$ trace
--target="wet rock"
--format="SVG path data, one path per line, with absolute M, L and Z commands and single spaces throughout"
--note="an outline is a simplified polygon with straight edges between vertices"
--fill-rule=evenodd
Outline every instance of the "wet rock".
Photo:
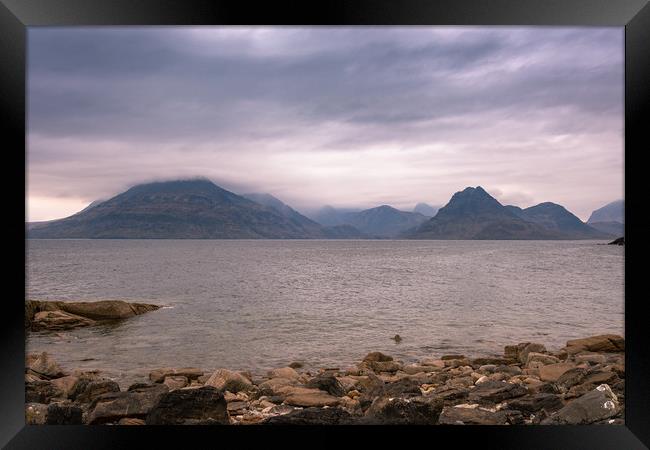
M 246 410 L 249 406 L 248 402 L 242 401 L 234 401 L 232 402 L 227 402 L 227 409 L 229 414 L 232 415 L 243 414 L 244 410 Z
M 420 396 L 419 397 L 403 398 L 382 397 L 375 400 L 368 409 L 362 422 L 368 424 L 395 425 L 399 424 L 418 425 L 431 425 L 436 424 L 444 403 L 440 399 Z
M 149 379 L 153 382 L 158 383 L 162 383 L 166 377 L 175 376 L 181 376 L 186 377 L 190 380 L 198 379 L 200 377 L 204 374 L 203 370 L 196 368 L 191 367 L 187 368 L 161 368 L 151 371 L 149 375 Z
M 384 354 L 380 352 L 371 352 L 364 357 L 363 362 L 384 362 L 393 361 L 393 357 Z
M 113 320 L 129 318 L 147 312 L 157 310 L 160 306 L 148 304 L 136 303 L 130 303 L 119 300 L 103 300 L 105 301 L 82 302 L 40 301 L 28 301 L 33 304 L 28 308 L 36 314 L 39 311 L 61 311 L 72 314 L 95 320 Z
M 287 366 L 293 369 L 298 369 L 303 367 L 303 364 L 300 362 L 292 362 Z
M 479 385 L 469 393 L 469 401 L 473 403 L 486 404 L 494 403 L 493 404 L 499 403 L 505 400 L 526 395 L 528 392 L 526 388 L 518 384 L 496 381 L 489 381 Z
M 341 377 L 336 377 L 337 381 L 338 381 L 345 392 L 348 392 L 354 389 L 359 382 L 357 379 L 348 376 L 345 376 Z
M 56 399 L 62 400 L 66 398 L 65 393 L 51 383 L 51 381 L 42 380 L 30 383 L 26 383 L 25 388 L 25 399 L 26 403 L 39 403 L 46 404 Z
M 508 418 L 506 413 L 502 411 L 498 411 L 494 412 L 485 410 L 478 407 L 478 405 L 458 405 L 456 406 L 445 406 L 439 417 L 439 424 L 444 425 L 504 425 L 508 424 Z
M 292 379 L 296 380 L 300 378 L 300 374 L 294 369 L 290 367 L 286 367 L 282 368 L 279 368 L 271 370 L 267 373 L 270 378 L 279 378 Z
M 451 360 L 462 360 L 466 359 L 465 355 L 454 354 L 452 355 L 443 355 L 440 359 L 444 361 Z
M 41 425 L 45 424 L 47 419 L 47 415 L 48 405 L 39 403 L 27 403 L 25 407 L 25 420 L 27 425 Z
M 339 397 L 343 396 L 347 392 L 341 384 L 334 375 L 328 374 L 321 374 L 309 380 L 306 386 L 310 388 L 314 388 L 319 389 L 328 393 L 334 396 Z
M 602 384 L 612 385 L 618 382 L 619 378 L 616 373 L 610 371 L 600 370 L 593 370 L 586 374 L 586 375 L 582 381 L 583 384 L 599 385 Z
M 69 398 L 80 403 L 90 403 L 104 394 L 111 393 L 120 392 L 120 386 L 114 381 L 105 379 L 103 380 L 94 380 L 85 378 L 77 381 L 73 387 L 69 394 Z
M 529 353 L 543 353 L 547 351 L 544 345 L 536 343 L 528 343 L 519 350 L 518 357 L 518 361 L 524 365 L 527 361 Z
M 299 391 L 296 389 L 288 394 L 285 399 L 284 403 L 292 406 L 311 407 L 336 406 L 340 403 L 340 399 L 318 389 L 310 389 L 304 388 Z
M 446 405 L 457 403 L 460 401 L 462 401 L 468 397 L 470 389 L 461 387 L 442 386 L 435 389 L 432 393 L 427 395 L 441 400 Z
M 531 395 L 514 399 L 508 402 L 508 407 L 515 410 L 518 410 L 526 414 L 533 414 L 543 409 L 549 412 L 552 412 L 560 409 L 565 405 L 559 395 L 543 393 L 538 393 Z
M 230 419 L 227 408 L 227 403 L 222 393 L 216 387 L 206 386 L 197 389 L 179 390 L 173 391 L 163 395 L 147 416 L 145 420 L 147 425 L 207 425 L 230 424 Z
M 41 353 L 31 353 L 26 356 L 26 369 L 30 370 L 44 379 L 50 379 L 62 377 L 68 374 L 49 356 L 48 352 L 43 352 Z
M 325 409 L 317 408 L 307 408 L 299 410 L 294 410 L 288 413 L 271 417 L 262 423 L 268 425 L 348 425 L 355 422 L 355 418 L 348 412 L 341 408 L 326 408 Z
M 540 380 L 554 382 L 558 380 L 560 376 L 569 370 L 575 368 L 575 364 L 571 363 L 563 362 L 564 363 L 559 363 L 542 366 L 539 368 L 539 372 Z
M 52 331 L 59 331 L 95 325 L 97 322 L 91 319 L 73 314 L 68 313 L 61 311 L 42 311 L 35 314 L 31 322 L 31 331 L 41 331 L 45 330 Z
M 212 375 L 205 384 L 207 386 L 211 386 L 221 391 L 227 390 L 236 393 L 236 392 L 250 390 L 253 386 L 250 380 L 237 372 L 224 369 L 217 369 Z
M 446 366 L 444 361 L 440 359 L 428 358 L 424 358 L 419 361 L 422 366 L 431 367 L 433 371 L 434 370 L 439 369 L 444 369 Z
M 189 382 L 188 378 L 184 376 L 166 376 L 163 382 L 163 384 L 167 386 L 170 391 L 182 388 L 188 386 Z
M 105 394 L 96 399 L 91 405 L 88 420 L 88 424 L 101 424 L 105 423 L 116 422 L 123 418 L 135 418 L 144 419 L 149 412 L 168 391 L 167 385 L 159 384 L 131 386 L 127 392 L 117 392 Z M 173 392 L 185 392 L 180 389 Z
M 581 339 L 569 340 L 566 344 L 566 350 L 569 354 L 573 354 L 584 351 L 603 353 L 604 352 L 623 352 L 625 349 L 625 341 L 622 336 L 611 334 L 604 334 Z
M 60 403 L 52 403 L 48 405 L 47 412 L 47 416 L 46 425 L 82 425 L 82 410 L 79 406 L 69 403 L 62 402 Z
M 567 424 L 572 425 L 589 424 L 616 416 L 620 410 L 620 406 L 617 398 L 608 385 L 604 384 L 578 398 L 570 402 L 564 407 L 540 423 L 545 424 Z

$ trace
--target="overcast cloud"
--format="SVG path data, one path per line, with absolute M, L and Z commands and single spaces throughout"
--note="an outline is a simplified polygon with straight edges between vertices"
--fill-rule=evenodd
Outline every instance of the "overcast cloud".
M 345 28 L 141 27 L 135 28 L 30 28 L 28 38 L 28 221 L 45 220 L 69 216 L 97 198 L 108 198 L 137 183 L 154 180 L 203 176 L 234 192 L 269 192 L 300 210 L 329 205 L 344 207 L 371 207 L 386 203 L 410 211 L 418 201 L 443 206 L 453 193 L 467 186 L 481 185 L 503 203 L 526 207 L 546 200 L 562 204 L 584 220 L 593 210 L 623 196 L 623 28 L 407 27 L 365 27 Z

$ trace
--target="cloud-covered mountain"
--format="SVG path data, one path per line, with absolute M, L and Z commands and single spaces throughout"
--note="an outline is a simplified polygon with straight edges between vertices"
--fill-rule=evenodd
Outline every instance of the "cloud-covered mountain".
M 27 231 L 29 238 L 175 238 L 179 239 L 198 238 L 228 239 L 233 238 L 286 238 L 325 237 L 322 229 L 315 230 L 290 220 L 273 208 L 265 206 L 228 191 L 207 180 L 197 179 L 140 184 L 112 198 L 64 219 L 53 221 Z
M 470 187 L 454 194 L 448 204 L 441 208 L 435 216 L 423 224 L 414 232 L 407 236 L 414 239 L 482 239 L 486 240 L 515 239 L 569 239 L 602 238 L 608 237 L 589 227 L 561 206 L 551 203 L 544 203 L 525 209 L 512 206 L 504 206 L 479 186 L 475 188 Z

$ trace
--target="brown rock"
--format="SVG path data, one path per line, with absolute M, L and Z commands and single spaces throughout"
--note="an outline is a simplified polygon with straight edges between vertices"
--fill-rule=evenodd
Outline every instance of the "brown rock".
M 47 417 L 48 405 L 39 403 L 27 403 L 25 406 L 25 420 L 27 425 L 42 425 L 46 423 Z
M 100 424 L 116 422 L 123 418 L 133 418 L 144 419 L 154 406 L 158 403 L 162 396 L 168 392 L 167 386 L 160 384 L 145 385 L 141 384 L 129 387 L 129 391 L 123 392 L 117 392 L 105 394 L 97 398 L 91 405 L 89 409 L 88 424 Z M 173 393 L 182 392 L 182 390 L 178 390 Z
M 91 319 L 62 311 L 42 311 L 35 314 L 31 322 L 31 331 L 41 331 L 45 330 L 52 331 L 59 331 L 95 325 L 97 322 Z
M 363 362 L 384 362 L 393 361 L 393 357 L 384 354 L 380 352 L 372 352 L 370 353 L 364 357 Z
M 220 424 L 225 425 L 230 424 L 230 419 L 227 408 L 227 403 L 222 392 L 210 385 L 196 389 L 182 389 L 164 394 L 146 417 L 146 425 L 216 425 Z
M 163 383 L 165 385 L 169 388 L 170 391 L 182 388 L 188 385 L 189 381 L 187 377 L 183 376 L 166 376 Z
M 290 367 L 286 367 L 282 368 L 274 369 L 268 372 L 269 378 L 277 378 L 296 379 L 300 378 L 300 374 L 294 369 Z
M 26 383 L 25 388 L 25 399 L 26 403 L 36 403 L 47 404 L 54 400 L 62 400 L 66 398 L 63 392 L 51 383 L 51 381 L 42 380 L 30 383 Z
M 566 344 L 566 349 L 568 353 L 573 354 L 583 351 L 598 352 L 623 352 L 625 349 L 625 341 L 622 336 L 611 334 L 605 334 L 581 339 L 569 340 Z
M 30 370 L 42 378 L 47 379 L 59 378 L 68 374 L 49 356 L 47 352 L 43 352 L 41 353 L 31 353 L 26 356 L 26 369 Z
M 253 385 L 246 377 L 237 372 L 224 369 L 217 369 L 212 375 L 205 384 L 207 386 L 211 386 L 221 391 L 227 390 L 234 393 L 251 389 Z
M 561 362 L 557 357 L 550 355 L 534 352 L 530 352 L 527 354 L 527 358 L 525 362 L 526 366 L 529 367 L 534 363 L 538 363 L 537 367 L 544 365 L 555 364 Z
M 542 366 L 539 369 L 539 376 L 542 381 L 549 381 L 553 382 L 557 381 L 560 376 L 572 368 L 577 367 L 572 363 L 559 363 Z
M 294 391 L 285 398 L 284 403 L 289 405 L 305 407 L 312 407 L 335 406 L 340 403 L 340 399 L 318 389 L 305 389 L 299 392 Z
M 130 426 L 134 426 L 145 425 L 145 421 L 141 419 L 133 418 L 123 418 L 118 421 L 118 425 Z
M 188 368 L 161 368 L 151 371 L 149 375 L 149 379 L 153 382 L 158 383 L 162 383 L 166 377 L 173 376 L 179 376 L 186 377 L 190 380 L 197 379 L 204 374 L 203 370 L 196 368 L 190 367 Z
M 53 385 L 63 393 L 64 398 L 68 398 L 73 390 L 75 386 L 81 377 L 73 375 L 63 377 L 51 380 L 52 385 Z
M 481 409 L 477 407 L 464 407 L 460 406 L 445 406 L 440 414 L 438 423 L 442 425 L 504 425 L 508 424 L 508 416 L 502 411 L 493 412 Z

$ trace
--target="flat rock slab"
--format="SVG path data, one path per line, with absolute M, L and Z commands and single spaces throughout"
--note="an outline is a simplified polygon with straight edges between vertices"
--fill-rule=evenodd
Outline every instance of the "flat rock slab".
M 566 351 L 571 354 L 581 352 L 579 351 L 602 352 L 623 352 L 625 349 L 625 340 L 621 335 L 608 334 L 566 341 Z
M 566 372 L 576 367 L 575 363 L 558 363 L 546 365 L 539 367 L 540 380 L 545 381 L 555 382 Z
M 473 390 L 469 394 L 469 402 L 478 403 L 484 404 L 489 403 L 499 403 L 505 400 L 525 395 L 529 392 L 526 388 L 518 384 L 499 381 L 487 381 L 480 384 Z
M 162 383 L 166 377 L 175 376 L 181 376 L 186 377 L 190 380 L 197 379 L 204 374 L 204 371 L 198 368 L 188 367 L 190 368 L 161 368 L 151 371 L 149 375 L 149 379 L 153 382 L 158 383 Z
M 286 396 L 284 403 L 292 406 L 311 407 L 336 406 L 340 403 L 340 399 L 318 389 L 310 389 L 306 388 L 299 392 L 295 391 Z
M 31 323 L 31 331 L 41 331 L 45 330 L 52 331 L 60 331 L 95 325 L 97 322 L 91 319 L 59 310 L 53 311 L 40 311 L 35 314 Z
M 524 413 L 531 414 L 535 413 L 543 409 L 548 412 L 552 412 L 561 409 L 564 405 L 564 403 L 558 395 L 543 393 L 539 393 L 530 396 L 522 397 L 512 400 L 508 402 L 508 407 L 515 410 L 518 410 Z
M 88 424 L 101 424 L 105 423 L 116 422 L 123 418 L 135 418 L 144 419 L 154 406 L 164 394 L 168 392 L 167 386 L 160 384 L 137 387 L 126 392 L 120 392 L 105 394 L 96 399 L 91 405 L 88 420 Z
M 401 424 L 412 425 L 433 425 L 437 423 L 439 415 L 443 408 L 443 402 L 438 399 L 420 396 L 419 397 L 403 398 L 388 398 L 384 397 L 376 399 L 371 405 L 361 423 L 370 424 L 376 424 L 397 425 Z
M 220 391 L 229 391 L 234 393 L 251 389 L 253 385 L 249 379 L 237 372 L 226 369 L 217 369 L 205 383 L 206 386 L 211 386 Z
M 589 424 L 613 417 L 620 412 L 620 406 L 617 398 L 608 385 L 604 384 L 599 386 L 595 389 L 572 401 L 554 414 L 540 423 L 545 424 L 568 424 L 572 425 Z
M 355 422 L 355 418 L 348 412 L 340 408 L 329 408 L 325 409 L 313 407 L 300 410 L 295 410 L 286 414 L 279 415 L 271 417 L 263 422 L 264 425 L 348 425 Z
M 442 425 L 506 425 L 508 422 L 508 416 L 502 411 L 493 412 L 484 410 L 477 407 L 468 407 L 446 406 L 440 414 L 438 423 Z

